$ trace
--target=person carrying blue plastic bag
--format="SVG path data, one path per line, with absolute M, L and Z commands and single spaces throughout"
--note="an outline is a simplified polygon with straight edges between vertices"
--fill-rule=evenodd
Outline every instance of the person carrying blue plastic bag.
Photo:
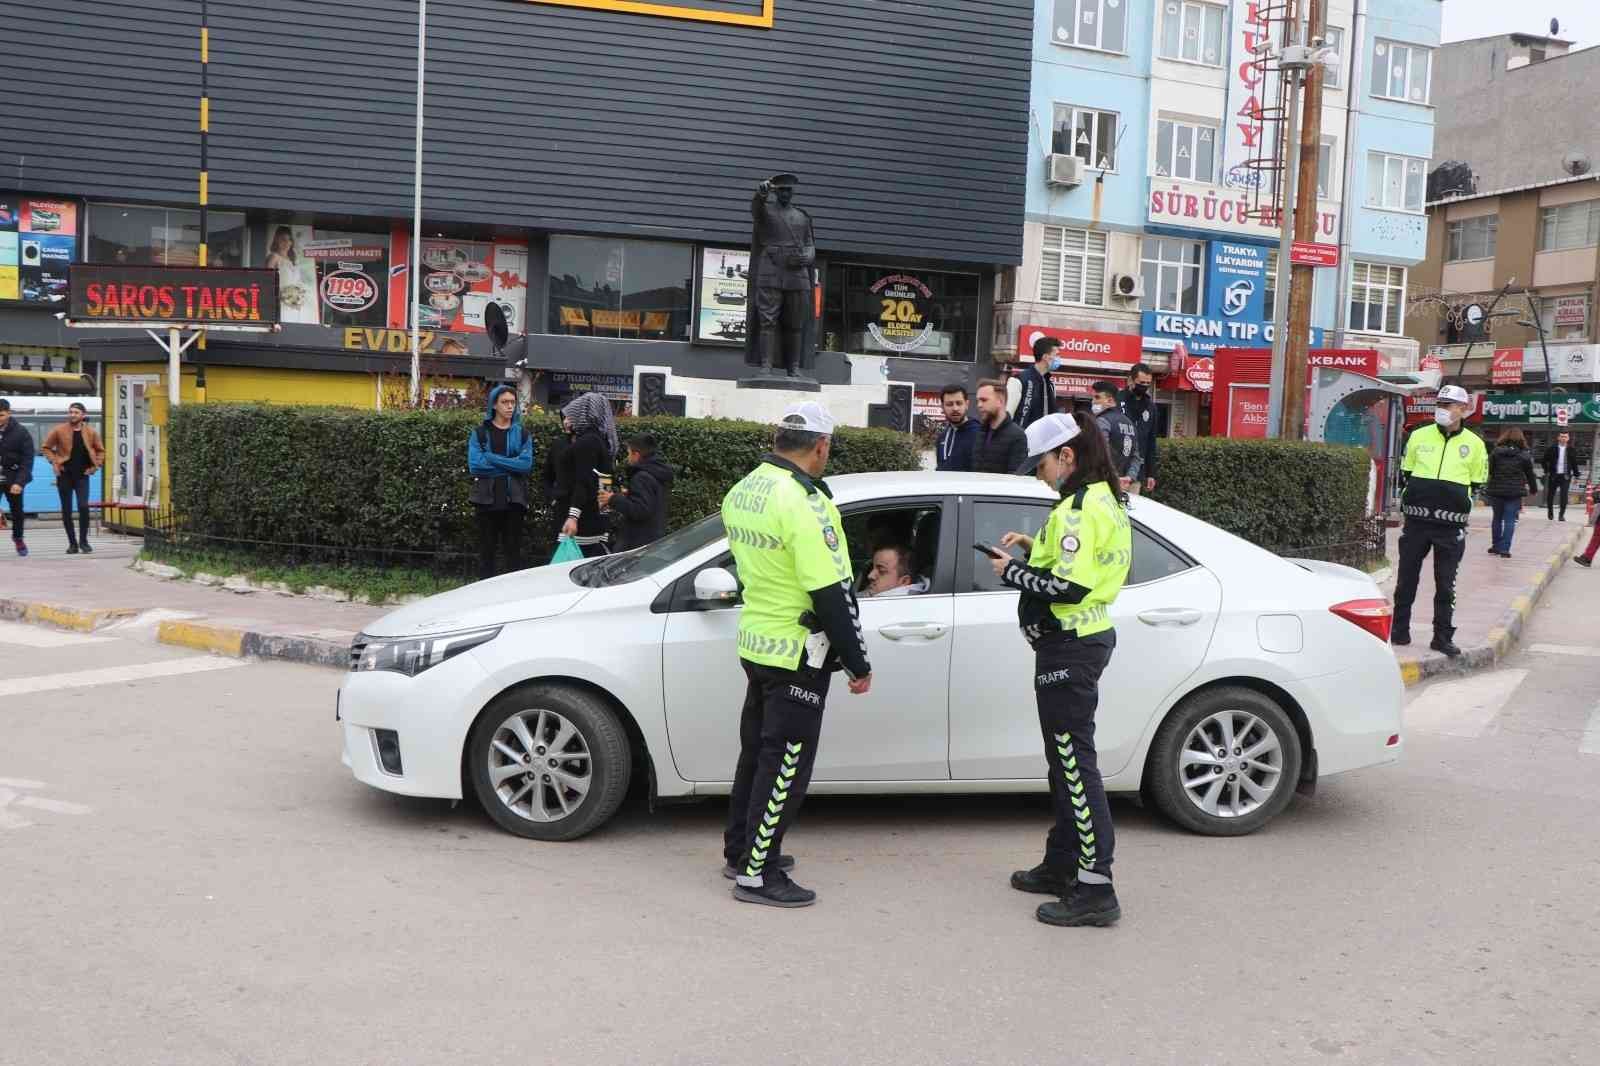
M 469 499 L 475 508 L 479 533 L 479 578 L 483 579 L 521 569 L 521 547 L 524 521 L 529 505 L 529 478 L 534 460 L 532 439 L 518 419 L 518 399 L 514 388 L 502 384 L 490 390 L 485 420 L 471 433 L 468 443 L 468 466 L 473 482 Z M 496 568 L 497 547 L 503 558 L 503 568 Z

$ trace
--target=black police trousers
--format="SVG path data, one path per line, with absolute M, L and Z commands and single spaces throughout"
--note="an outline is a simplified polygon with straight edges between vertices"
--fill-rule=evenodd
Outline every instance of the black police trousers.
M 1409 634 L 1412 611 L 1424 559 L 1432 550 L 1434 580 L 1433 627 L 1435 636 L 1449 640 L 1454 634 L 1453 615 L 1456 576 L 1465 551 L 1465 528 L 1407 518 L 1399 540 L 1399 559 L 1394 602 L 1393 630 Z
M 1114 829 L 1098 763 L 1094 738 L 1099 679 L 1116 646 L 1115 631 L 1109 630 L 1079 639 L 1069 634 L 1047 634 L 1034 645 L 1036 702 L 1048 766 L 1048 777 L 1055 821 L 1047 835 L 1044 864 L 1066 877 L 1075 868 L 1078 882 L 1085 884 L 1110 884 L 1115 838 Z
M 794 822 L 806 792 L 816 756 L 830 675 L 804 666 L 792 671 L 741 661 L 748 681 L 740 722 L 740 753 L 735 773 L 724 840 L 724 857 L 737 871 L 739 884 L 762 886 L 764 870 L 776 867 L 785 833 Z

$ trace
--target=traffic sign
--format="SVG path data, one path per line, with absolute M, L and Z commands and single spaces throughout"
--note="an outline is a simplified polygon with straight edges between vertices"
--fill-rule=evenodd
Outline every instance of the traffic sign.
M 1339 263 L 1339 246 L 1307 241 L 1294 241 L 1291 246 L 1290 263 L 1296 265 L 1308 265 L 1314 267 L 1337 267 Z

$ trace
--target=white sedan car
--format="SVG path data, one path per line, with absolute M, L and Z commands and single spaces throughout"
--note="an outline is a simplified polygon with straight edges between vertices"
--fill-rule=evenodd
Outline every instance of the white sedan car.
M 720 518 L 714 514 L 636 552 L 517 572 L 395 610 L 356 640 L 337 706 L 346 763 L 359 781 L 394 793 L 455 799 L 470 790 L 499 825 L 521 836 L 550 840 L 576 839 L 607 822 L 641 772 L 653 799 L 727 794 L 735 769 L 744 678 L 737 658 L 738 584 Z M 1286 560 L 1158 502 L 1135 497 L 1131 503 L 1134 553 L 1128 581 L 1113 608 L 1118 644 L 1101 684 L 1096 739 L 1108 791 L 1146 793 L 1173 821 L 1204 834 L 1235 835 L 1254 831 L 1326 775 L 1397 760 L 1401 745 L 1402 680 L 1387 642 L 1390 608 L 1369 576 L 1335 564 Z M 918 472 L 852 475 L 830 478 L 859 574 L 865 572 L 873 546 L 891 542 L 909 546 L 927 593 L 861 600 L 875 683 L 864 697 L 833 688 L 811 788 L 814 793 L 1045 792 L 1046 766 L 1032 688 L 1032 654 L 1016 627 L 1016 592 L 1001 587 L 971 545 L 1041 528 L 1055 498 L 1038 481 L 1017 477 Z

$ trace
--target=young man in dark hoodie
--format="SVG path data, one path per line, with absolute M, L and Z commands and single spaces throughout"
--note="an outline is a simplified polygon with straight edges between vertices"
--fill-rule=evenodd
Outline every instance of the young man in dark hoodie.
M 518 399 L 514 388 L 502 384 L 490 390 L 485 421 L 470 434 L 468 445 L 468 464 L 473 483 L 469 500 L 475 507 L 479 531 L 479 578 L 483 579 L 522 569 L 520 555 L 524 519 L 528 508 L 528 479 L 533 467 L 533 441 L 518 419 Z M 504 558 L 504 568 L 496 569 L 497 545 Z
M 35 448 L 31 434 L 12 416 L 9 400 L 0 397 L 0 494 L 10 512 L 14 547 L 19 556 L 26 557 L 29 553 L 24 538 L 25 517 L 23 507 L 23 490 L 31 479 Z
M 598 492 L 598 504 L 614 516 L 614 544 L 617 551 L 626 551 L 647 545 L 665 535 L 668 518 L 670 488 L 675 472 L 658 454 L 658 442 L 652 434 L 640 434 L 627 441 L 626 483 L 622 493 Z

